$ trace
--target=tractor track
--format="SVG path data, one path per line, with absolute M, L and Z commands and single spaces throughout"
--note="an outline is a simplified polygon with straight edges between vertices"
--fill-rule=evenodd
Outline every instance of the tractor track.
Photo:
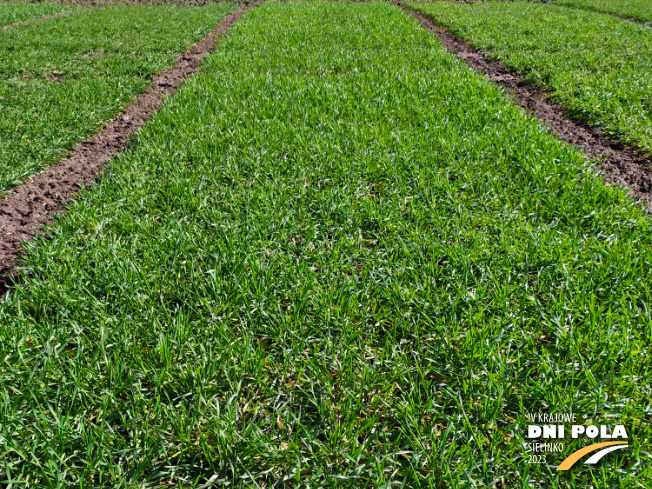
M 441 41 L 445 48 L 462 59 L 473 69 L 504 88 L 520 106 L 533 115 L 541 124 L 546 126 L 561 140 L 582 150 L 588 159 L 599 159 L 594 166 L 603 175 L 608 183 L 621 186 L 647 206 L 648 211 L 652 211 L 652 161 L 626 147 L 622 143 L 607 138 L 599 128 L 593 127 L 582 121 L 569 117 L 562 106 L 549 99 L 541 89 L 528 83 L 500 62 L 487 57 L 482 50 L 473 47 L 466 41 L 456 36 L 448 29 L 439 25 L 428 17 L 411 9 L 400 2 L 396 4 L 417 20 Z
M 23 242 L 31 239 L 43 224 L 50 222 L 52 216 L 63 210 L 65 205 L 83 188 L 90 185 L 108 160 L 127 147 L 131 138 L 151 117 L 162 105 L 164 97 L 173 94 L 186 79 L 198 71 L 202 60 L 215 49 L 218 42 L 241 16 L 257 4 L 252 3 L 243 6 L 223 19 L 214 30 L 179 57 L 173 67 L 155 76 L 148 90 L 142 94 L 117 117 L 89 140 L 77 144 L 66 158 L 51 166 L 41 173 L 23 182 L 0 201 L 0 292 L 17 279 L 15 265 L 16 259 L 23 248 Z

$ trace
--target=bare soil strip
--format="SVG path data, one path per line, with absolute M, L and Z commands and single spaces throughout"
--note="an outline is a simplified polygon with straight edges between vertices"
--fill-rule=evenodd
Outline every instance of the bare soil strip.
M 61 17 L 67 16 L 76 13 L 80 13 L 84 10 L 78 10 L 76 11 L 66 11 L 55 14 L 30 19 L 16 23 L 1 27 L 0 26 L 0 31 L 10 30 L 21 27 L 31 24 L 50 20 Z
M 214 50 L 217 43 L 244 13 L 253 8 L 253 4 L 242 7 L 225 17 L 211 33 L 180 57 L 172 68 L 155 76 L 151 86 L 114 121 L 94 136 L 92 140 L 78 144 L 68 157 L 18 187 L 0 202 L 0 225 L 2 229 L 0 236 L 0 289 L 12 280 L 9 274 L 13 268 L 15 259 L 22 249 L 22 242 L 31 238 L 41 224 L 47 222 L 52 214 L 58 212 L 85 186 L 89 186 L 102 167 L 111 157 L 127 147 L 129 140 L 162 104 L 164 97 L 173 94 L 184 80 L 198 71 L 201 61 Z
M 604 174 L 608 183 L 622 186 L 633 196 L 641 200 L 652 212 L 652 162 L 646 158 L 625 147 L 622 143 L 608 139 L 600 129 L 592 127 L 582 121 L 576 120 L 567 116 L 564 109 L 558 104 L 548 99 L 542 90 L 526 82 L 498 61 L 487 58 L 480 49 L 476 49 L 463 40 L 457 37 L 449 30 L 440 26 L 420 13 L 413 11 L 404 5 L 398 4 L 401 8 L 418 20 L 422 25 L 437 37 L 447 49 L 461 58 L 472 68 L 506 89 L 518 104 L 536 117 L 540 123 L 551 129 L 561 141 L 580 148 L 588 158 L 595 157 L 601 161 L 595 167 Z

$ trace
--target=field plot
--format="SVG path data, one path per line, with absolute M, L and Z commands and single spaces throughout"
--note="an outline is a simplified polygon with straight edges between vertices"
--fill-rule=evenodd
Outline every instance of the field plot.
M 98 184 L 55 221 L 50 238 L 29 245 L 24 267 L 32 274 L 8 295 L 0 310 L 2 476 L 49 486 L 160 487 L 230 482 L 232 487 L 271 486 L 285 477 L 285 486 L 410 487 L 491 487 L 501 477 L 509 487 L 593 487 L 594 476 L 613 488 L 651 479 L 650 465 L 632 463 L 651 440 L 644 400 L 650 397 L 649 359 L 645 354 L 651 338 L 649 266 L 652 261 L 651 222 L 617 189 L 602 185 L 577 152 L 554 139 L 510 102 L 501 91 L 447 52 L 410 17 L 388 3 L 266 3 L 245 15 L 202 69 L 143 130 L 132 150 L 116 159 Z M 628 452 L 613 456 L 608 467 L 559 475 L 552 464 L 526 466 L 516 423 L 543 405 L 549 409 L 619 416 L 636 435 Z
M 75 6 L 46 3 L 0 3 L 0 28 L 16 23 L 45 16 L 59 13 L 67 11 L 73 11 L 79 8 Z
M 652 2 L 649 0 L 553 0 L 557 4 L 580 8 L 613 14 L 628 18 L 645 22 L 652 22 Z
M 605 14 L 564 8 L 548 4 L 535 4 L 524 2 L 481 2 L 473 4 L 463 4 L 455 2 L 436 2 L 432 3 L 410 3 L 411 7 L 423 13 L 526 77 L 529 81 L 550 90 L 569 112 L 587 121 L 645 154 L 652 153 L 652 32 L 648 27 L 631 23 Z
M 148 86 L 152 76 L 172 64 L 178 54 L 206 35 L 234 7 L 231 3 L 201 7 L 159 6 L 137 7 L 107 7 L 1 33 L 0 54 L 0 107 L 2 114 L 0 121 L 0 192 L 5 191 L 22 179 L 60 157 L 64 151 L 83 139 L 114 116 Z

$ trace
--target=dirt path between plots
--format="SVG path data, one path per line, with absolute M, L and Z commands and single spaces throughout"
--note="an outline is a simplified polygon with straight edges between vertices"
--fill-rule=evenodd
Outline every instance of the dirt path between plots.
M 569 118 L 561 106 L 549 100 L 540 89 L 525 82 L 511 70 L 503 66 L 500 62 L 487 58 L 481 50 L 472 47 L 465 41 L 456 37 L 451 31 L 438 25 L 430 19 L 399 3 L 401 8 L 419 21 L 424 27 L 437 36 L 446 48 L 461 58 L 475 70 L 483 74 L 489 79 L 505 88 L 519 105 L 535 116 L 539 122 L 551 129 L 558 138 L 571 145 L 578 147 L 589 157 L 597 157 L 600 161 L 596 166 L 599 171 L 605 174 L 607 181 L 612 184 L 620 185 L 648 206 L 648 210 L 652 211 L 652 162 L 646 158 L 637 154 L 620 143 L 606 138 L 600 129 L 589 126 L 581 121 Z
M 55 14 L 30 19 L 16 23 L 1 27 L 0 26 L 0 31 L 10 30 L 25 26 L 34 23 L 36 23 L 54 19 L 74 14 L 83 12 L 85 10 L 79 10 L 75 11 L 66 11 Z
M 211 33 L 178 58 L 176 64 L 168 70 L 155 76 L 149 89 L 123 111 L 121 115 L 88 141 L 77 144 L 68 157 L 13 190 L 7 197 L 0 201 L 0 225 L 2 229 L 0 236 L 0 289 L 12 280 L 10 276 L 16 258 L 22 248 L 22 242 L 29 239 L 42 223 L 47 222 L 52 214 L 62 210 L 65 204 L 80 190 L 81 186 L 90 184 L 104 164 L 113 156 L 125 148 L 137 129 L 145 124 L 153 112 L 160 108 L 164 97 L 173 93 L 186 78 L 196 73 L 203 58 L 213 51 L 218 41 L 243 14 L 253 8 L 253 4 L 242 7 L 225 17 Z

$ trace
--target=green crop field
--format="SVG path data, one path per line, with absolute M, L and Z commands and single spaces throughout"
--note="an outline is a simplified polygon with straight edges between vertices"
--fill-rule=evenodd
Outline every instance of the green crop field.
M 266 2 L 245 13 L 192 76 L 89 187 L 26 246 L 19 263 L 22 274 L 0 300 L 0 482 L 8 487 L 71 488 L 573 488 L 646 488 L 652 479 L 651 456 L 652 224 L 648 213 L 620 188 L 606 185 L 579 150 L 563 143 L 523 110 L 500 88 L 450 53 L 410 15 L 388 2 Z M 56 70 L 87 82 L 95 74 L 132 82 L 106 113 L 114 113 L 179 52 L 235 6 L 93 9 L 39 30 L 22 27 L 14 45 L 30 54 L 0 65 L 2 83 L 17 83 L 27 71 L 32 84 Z M 564 457 L 553 453 L 534 463 L 528 462 L 526 413 L 576 413 L 580 423 L 627 425 L 629 446 L 594 466 L 581 464 L 566 472 L 555 470 Z M 508 44 L 493 28 L 503 11 L 503 25 L 517 41 L 524 12 L 540 12 L 544 19 L 597 17 L 549 5 L 459 5 L 440 3 L 414 6 L 463 33 L 486 32 L 496 47 Z M 569 21 L 567 52 L 587 52 L 576 23 Z M 622 22 L 599 15 L 600 21 L 624 30 L 603 33 L 608 39 L 626 32 Z M 565 439 L 565 456 L 592 441 Z M 645 37 L 636 25 L 626 24 L 639 36 L 620 40 L 640 47 Z M 629 94 L 631 79 L 643 72 L 622 71 L 623 93 Z M 78 54 L 101 51 L 100 59 L 77 64 Z M 87 106 L 70 100 L 60 105 L 76 115 Z M 639 66 L 650 54 L 633 52 L 629 66 Z M 107 18 L 115 11 L 115 26 L 82 20 Z M 99 89 L 95 104 L 115 99 Z M 39 107 L 38 98 L 23 98 L 25 106 Z M 49 45 L 76 46 L 44 53 Z M 527 47 L 516 43 L 511 61 Z M 585 88 L 598 76 L 587 71 Z M 61 130 L 61 118 L 48 122 Z
M 146 89 L 153 75 L 173 63 L 178 53 L 206 35 L 234 6 L 230 3 L 198 8 L 171 6 L 155 6 L 141 7 L 127 6 L 92 9 L 79 14 L 0 33 L 0 162 L 0 192 L 6 191 L 21 180 L 61 157 L 64 151 L 83 139 L 114 116 L 141 92 Z
M 427 15 L 523 75 L 532 83 L 545 87 L 573 114 L 587 121 L 644 153 L 652 154 L 652 30 L 645 26 L 635 24 L 604 14 L 525 2 L 482 2 L 471 4 L 451 2 L 411 3 L 411 7 Z
M 640 21 L 647 22 L 652 22 L 652 2 L 649 0 L 554 0 L 555 4 L 563 5 L 613 14 Z
M 76 6 L 63 5 L 50 3 L 0 3 L 0 28 L 6 26 L 28 20 L 48 15 L 53 15 L 58 13 L 77 10 Z

